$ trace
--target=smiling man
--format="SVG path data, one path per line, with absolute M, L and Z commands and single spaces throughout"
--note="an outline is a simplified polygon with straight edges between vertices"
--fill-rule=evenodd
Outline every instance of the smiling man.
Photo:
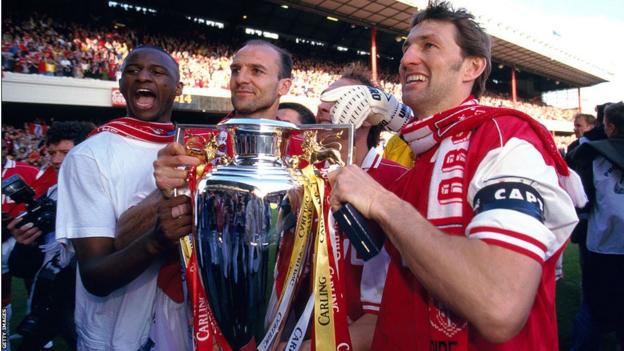
M 165 255 L 175 247 L 179 237 L 190 232 L 189 219 L 176 213 L 175 206 L 187 201 L 182 197 L 165 200 L 156 189 L 152 173 L 152 163 L 156 158 L 158 150 L 173 139 L 174 125 L 170 122 L 174 98 L 182 93 L 177 64 L 170 55 L 158 47 L 144 46 L 132 51 L 125 60 L 119 88 L 127 102 L 127 117 L 114 120 L 96 130 L 95 135 L 71 150 L 60 169 L 56 236 L 63 242 L 71 241 L 77 255 L 79 272 L 77 277 L 75 317 L 79 350 L 149 350 L 189 349 L 184 345 L 172 348 L 149 338 L 156 309 L 164 306 L 155 303 L 158 297 L 157 277 Z M 130 226 L 126 215 L 132 213 Z
M 349 202 L 366 217 L 378 222 L 387 235 L 391 260 L 372 346 L 373 350 L 558 350 L 558 341 L 554 298 L 555 280 L 555 265 L 577 220 L 573 203 L 582 204 L 583 196 L 573 191 L 581 184 L 569 172 L 548 132 L 530 117 L 515 110 L 481 106 L 477 100 L 484 89 L 491 65 L 490 39 L 465 9 L 454 10 L 447 2 L 433 2 L 412 20 L 410 32 L 404 44 L 399 70 L 404 103 L 412 108 L 416 120 L 401 129 L 402 136 L 410 145 L 415 158 L 414 167 L 400 178 L 388 192 L 357 166 L 348 166 L 329 175 L 333 186 L 331 201 L 334 208 Z
M 269 42 L 262 40 L 249 40 L 234 55 L 230 66 L 231 72 L 230 82 L 231 100 L 234 110 L 225 117 L 278 119 L 278 112 L 281 96 L 286 95 L 292 83 L 292 69 L 293 63 L 291 55 L 285 50 Z M 199 161 L 194 157 L 186 156 L 186 151 L 183 146 L 177 143 L 170 143 L 158 153 L 158 160 L 154 163 L 156 182 L 157 186 L 166 193 L 170 193 L 172 189 L 184 186 L 186 182 L 186 171 L 180 169 L 179 166 L 195 166 Z
M 292 59 L 289 53 L 269 42 L 261 40 L 250 40 L 234 55 L 231 65 L 231 77 L 230 81 L 231 99 L 234 109 L 234 116 L 242 117 L 276 119 L 280 97 L 287 94 L 292 83 Z

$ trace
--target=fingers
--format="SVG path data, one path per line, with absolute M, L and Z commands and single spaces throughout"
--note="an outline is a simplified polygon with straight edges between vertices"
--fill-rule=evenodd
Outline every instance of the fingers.
M 179 238 L 191 232 L 193 219 L 190 204 L 190 198 L 183 196 L 178 196 L 162 201 L 159 208 L 160 230 L 169 241 L 175 244 Z
M 29 226 L 27 230 L 23 232 L 23 234 L 18 237 L 17 235 L 16 237 L 16 241 L 24 245 L 30 245 L 34 244 L 37 239 L 42 235 L 42 231 L 37 227 L 32 226 L 32 223 L 29 223 L 24 226 L 25 227 Z
M 344 86 L 333 89 L 325 92 L 321 94 L 320 100 L 326 102 L 334 102 L 336 101 L 346 93 L 353 89 L 355 87 L 357 87 L 357 85 L 347 85 L 349 86 Z
M 14 230 L 16 225 L 22 221 L 22 218 L 18 217 L 13 219 L 8 223 L 7 228 L 12 234 L 13 229 Z
M 43 234 L 41 230 L 32 223 L 27 223 L 18 228 L 15 227 L 18 223 L 22 222 L 22 218 L 16 218 L 7 225 L 7 229 L 14 237 L 17 242 L 24 245 L 31 245 Z
M 191 213 L 191 208 L 190 203 L 187 202 L 182 204 L 172 207 L 171 211 L 173 219 L 179 217 L 183 215 L 186 215 Z
M 201 161 L 195 157 L 187 156 L 185 148 L 181 144 L 175 143 L 171 143 L 159 151 L 157 160 L 153 162 L 154 170 L 154 175 L 157 187 L 167 195 L 171 193 L 173 189 L 185 186 L 189 167 L 197 166 Z
M 358 166 L 351 165 L 329 173 L 328 179 L 332 187 L 330 198 L 330 205 L 334 211 L 338 210 L 345 203 L 349 203 L 352 205 L 366 217 L 369 218 L 371 205 L 383 190 L 380 185 Z
M 186 155 L 186 152 L 184 146 L 178 143 L 173 142 L 175 143 L 170 143 L 165 146 L 165 147 L 158 151 L 158 155 L 157 153 L 158 158 L 163 157 L 169 156 Z

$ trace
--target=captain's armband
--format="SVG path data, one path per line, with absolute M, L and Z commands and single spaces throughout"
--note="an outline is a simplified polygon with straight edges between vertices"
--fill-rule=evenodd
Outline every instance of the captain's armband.
M 494 184 L 488 185 L 477 192 L 474 201 L 474 213 L 478 214 L 486 211 L 498 209 L 504 209 L 516 211 L 526 214 L 544 223 L 544 201 L 542 197 L 535 188 L 528 184 L 520 182 L 502 182 Z

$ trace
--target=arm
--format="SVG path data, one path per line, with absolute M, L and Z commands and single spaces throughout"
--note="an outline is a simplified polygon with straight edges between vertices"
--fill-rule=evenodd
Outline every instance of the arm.
M 372 343 L 376 324 L 377 320 L 377 315 L 369 313 L 366 313 L 357 320 L 352 323 L 349 327 L 349 332 L 353 348 L 354 351 L 366 351 L 370 350 Z
M 539 263 L 516 252 L 487 244 L 479 240 L 470 240 L 464 237 L 445 235 L 432 225 L 409 204 L 383 188 L 358 167 L 350 166 L 329 175 L 333 188 L 331 200 L 334 209 L 348 201 L 365 216 L 377 221 L 400 253 L 410 270 L 427 290 L 457 313 L 471 322 L 483 336 L 494 342 L 502 342 L 514 336 L 523 326 L 533 303 L 541 275 L 541 267 Z
M 104 296 L 130 282 L 143 272 L 152 262 L 157 257 L 176 246 L 180 237 L 191 232 L 191 219 L 189 200 L 185 195 L 167 200 L 159 191 L 154 191 L 137 205 L 130 208 L 119 217 L 116 226 L 115 238 L 99 237 L 72 239 L 80 265 L 80 274 L 86 289 L 97 296 Z M 183 145 L 172 143 L 159 151 L 158 158 L 154 163 L 156 182 L 160 190 L 171 192 L 173 188 L 184 186 L 187 172 L 176 167 L 181 166 L 194 165 L 199 161 L 195 158 L 186 156 Z
M 119 217 L 116 230 L 116 234 L 114 240 L 114 246 L 115 250 L 120 250 L 126 247 L 138 238 L 146 233 L 155 231 L 155 229 L 158 212 L 158 207 L 159 203 L 163 198 L 162 194 L 156 190 L 137 205 L 129 208 Z
M 179 238 L 191 232 L 191 213 L 182 214 L 177 212 L 176 208 L 187 203 L 188 197 L 181 196 L 170 199 L 161 199 L 154 205 L 156 195 L 150 195 L 135 207 L 131 208 L 122 216 L 124 223 L 120 225 L 119 230 L 123 236 L 119 240 L 103 237 L 91 237 L 72 240 L 79 263 L 81 277 L 84 285 L 87 290 L 97 296 L 105 296 L 117 289 L 127 284 L 138 276 L 152 263 L 154 259 L 176 246 Z M 140 223 L 142 219 L 146 220 L 133 229 L 131 223 Z

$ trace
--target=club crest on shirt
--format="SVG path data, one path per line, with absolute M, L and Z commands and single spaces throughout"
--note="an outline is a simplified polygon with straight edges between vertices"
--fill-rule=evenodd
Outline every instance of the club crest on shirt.
M 431 326 L 442 333 L 449 338 L 451 338 L 467 327 L 467 321 L 457 316 L 443 304 L 430 297 L 429 298 L 429 320 Z

